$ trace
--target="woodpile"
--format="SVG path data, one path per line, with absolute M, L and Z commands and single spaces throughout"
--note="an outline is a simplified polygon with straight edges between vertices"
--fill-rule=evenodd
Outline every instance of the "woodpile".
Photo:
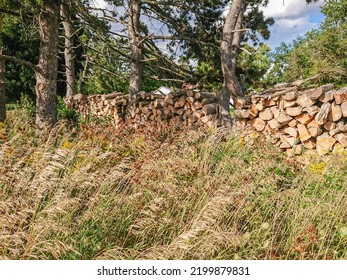
M 93 95 L 89 96 L 81 94 L 77 94 L 70 100 L 64 100 L 67 106 L 77 111 L 81 116 L 86 117 L 112 117 L 114 124 L 117 128 L 124 123 L 124 119 L 127 105 L 128 101 L 128 95 L 119 92 L 115 92 L 110 94 L 104 95 Z
M 128 95 L 116 92 L 106 95 L 97 95 L 87 96 L 81 94 L 74 96 L 72 100 L 65 100 L 67 106 L 75 110 L 80 114 L 85 117 L 91 116 L 96 117 L 111 117 L 117 129 L 124 124 L 137 130 L 144 129 L 153 132 L 159 132 L 173 125 L 181 127 L 200 126 L 206 126 L 210 127 L 216 125 L 216 116 L 218 108 L 218 97 L 205 91 L 191 90 L 182 91 L 172 92 L 168 94 L 163 94 L 160 92 L 141 92 L 130 99 Z
M 235 109 L 236 123 L 238 127 L 243 129 L 248 128 L 254 129 L 270 137 L 276 146 L 290 155 L 297 155 L 301 154 L 307 150 L 316 150 L 320 156 L 333 152 L 340 151 L 347 147 L 347 88 L 343 88 L 339 90 L 335 90 L 332 84 L 325 85 L 321 87 L 310 89 L 301 88 L 300 85 L 287 84 L 283 84 L 265 92 L 265 94 L 254 95 L 235 101 Z
M 217 110 L 218 103 L 218 98 L 214 95 L 207 92 L 202 92 L 189 90 L 185 91 L 173 92 L 166 95 L 163 94 L 141 93 L 134 97 L 130 102 L 128 110 L 129 115 L 126 120 L 127 125 L 136 129 L 145 128 L 150 131 L 160 131 L 171 125 L 178 125 L 182 127 L 189 127 L 194 125 L 201 126 L 214 126 Z

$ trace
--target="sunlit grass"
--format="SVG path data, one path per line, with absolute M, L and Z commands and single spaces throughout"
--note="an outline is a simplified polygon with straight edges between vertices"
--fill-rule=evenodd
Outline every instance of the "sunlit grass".
M 89 123 L 81 124 L 78 129 L 69 127 L 62 120 L 46 138 L 36 139 L 31 118 L 24 110 L 17 109 L 16 113 L 10 115 L 4 126 L 7 138 L 0 146 L 0 258 L 7 259 L 347 259 L 347 196 L 346 192 L 347 164 L 344 158 L 335 158 L 326 163 L 314 162 L 307 166 L 303 166 L 279 153 L 269 144 L 256 136 L 245 138 L 238 136 L 226 137 L 218 131 L 198 131 L 168 132 L 163 138 L 115 131 L 107 125 Z

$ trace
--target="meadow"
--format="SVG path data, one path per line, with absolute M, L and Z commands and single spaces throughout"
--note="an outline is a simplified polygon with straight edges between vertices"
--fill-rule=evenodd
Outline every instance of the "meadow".
M 174 130 L 156 135 L 147 135 L 125 130 L 117 131 L 105 122 L 81 121 L 74 123 L 62 119 L 48 135 L 38 137 L 35 133 L 32 112 L 23 106 L 15 106 L 4 123 L 0 124 L 0 259 L 128 259 L 347 259 L 347 156 L 332 157 L 328 160 L 314 159 L 308 164 L 303 165 L 294 158 L 289 158 L 256 134 L 245 137 L 235 134 L 227 136 L 222 131 L 205 129 L 181 131 Z

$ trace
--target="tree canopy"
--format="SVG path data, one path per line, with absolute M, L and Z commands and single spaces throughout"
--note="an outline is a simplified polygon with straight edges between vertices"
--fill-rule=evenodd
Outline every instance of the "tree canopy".
M 347 3 L 344 1 L 325 1 L 321 9 L 326 18 L 318 29 L 310 31 L 303 36 L 299 37 L 290 44 L 282 44 L 274 53 L 272 57 L 273 66 L 265 80 L 271 84 L 278 82 L 289 81 L 305 78 L 319 74 L 321 75 L 320 82 L 323 83 L 332 82 L 339 85 L 343 85 L 347 83 L 347 51 L 346 47 L 347 41 Z
M 220 92 L 221 100 L 225 99 L 225 112 L 229 115 L 229 99 L 244 95 L 246 88 L 253 90 L 271 85 L 278 82 L 304 78 L 318 73 L 322 74 L 322 81 L 333 81 L 342 84 L 346 77 L 346 3 L 338 1 L 325 1 L 322 10 L 327 18 L 318 30 L 311 31 L 291 44 L 284 44 L 273 53 L 264 42 L 270 35 L 270 26 L 275 22 L 271 17 L 266 19 L 260 7 L 268 4 L 268 0 L 233 0 L 196 1 L 190 0 L 163 0 L 159 1 L 145 0 L 108 0 L 105 8 L 94 7 L 93 1 L 81 0 L 63 0 L 59 1 L 41 0 L 10 1 L 0 0 L 0 12 L 3 16 L 3 29 L 1 33 L 1 59 L 7 60 L 5 86 L 8 101 L 16 101 L 23 92 L 36 99 L 38 107 L 46 93 L 40 92 L 41 87 L 45 89 L 47 83 L 52 82 L 49 101 L 41 112 L 51 111 L 55 114 L 54 103 L 57 95 L 70 97 L 79 92 L 87 94 L 106 93 L 114 91 L 129 91 L 132 95 L 142 90 L 150 91 L 162 85 L 180 87 L 184 82 L 198 83 L 202 87 Z M 50 24 L 50 33 L 44 33 L 45 24 Z M 306 0 L 308 4 L 315 0 Z M 54 55 L 49 54 L 48 48 Z

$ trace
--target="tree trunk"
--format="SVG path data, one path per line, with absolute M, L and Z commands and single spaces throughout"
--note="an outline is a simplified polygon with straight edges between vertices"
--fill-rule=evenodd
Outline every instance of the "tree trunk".
M 142 6 L 141 0 L 130 0 L 130 9 L 128 24 L 128 29 L 130 45 L 131 53 L 131 72 L 129 88 L 129 98 L 141 91 L 142 86 L 143 72 L 143 67 L 142 63 L 143 53 L 140 35 L 140 24 L 141 4 Z
M 6 118 L 6 101 L 5 82 L 5 61 L 4 59 L 0 59 L 0 122 L 4 122 Z M 2 32 L 2 16 L 0 13 L 0 35 Z M 0 48 L 0 55 L 2 55 L 2 48 Z
M 239 51 L 242 35 L 242 32 L 234 32 L 231 46 L 231 50 L 232 68 L 233 66 L 232 70 L 235 74 L 236 73 L 237 61 L 238 61 Z M 241 30 L 243 21 L 243 14 L 244 10 L 242 9 L 239 14 L 238 17 L 235 28 L 235 30 Z M 240 92 L 239 95 L 243 96 L 244 94 L 244 92 Z
M 230 97 L 232 96 L 234 99 L 239 96 L 242 96 L 242 90 L 235 73 L 237 60 L 238 51 L 234 50 L 239 48 L 240 41 L 238 27 L 241 27 L 243 18 L 244 6 L 243 0 L 233 0 L 228 13 L 223 29 L 223 33 L 221 47 L 221 63 L 224 80 L 223 87 L 220 96 L 219 117 L 223 125 L 227 126 L 231 126 L 232 122 L 229 110 Z
M 74 46 L 73 39 L 74 35 L 74 31 L 68 7 L 63 4 L 61 6 L 61 14 L 62 22 L 64 29 L 64 38 L 65 42 L 64 49 L 65 67 L 66 81 L 66 98 L 71 99 L 76 93 L 76 79 L 75 75 L 74 54 L 73 48 Z
M 58 59 L 59 29 L 59 21 L 60 1 L 48 0 L 43 5 L 39 19 L 40 51 L 38 67 L 41 71 L 36 72 L 36 126 L 37 130 L 49 129 L 53 127 L 57 120 L 57 101 L 56 103 L 57 85 Z

